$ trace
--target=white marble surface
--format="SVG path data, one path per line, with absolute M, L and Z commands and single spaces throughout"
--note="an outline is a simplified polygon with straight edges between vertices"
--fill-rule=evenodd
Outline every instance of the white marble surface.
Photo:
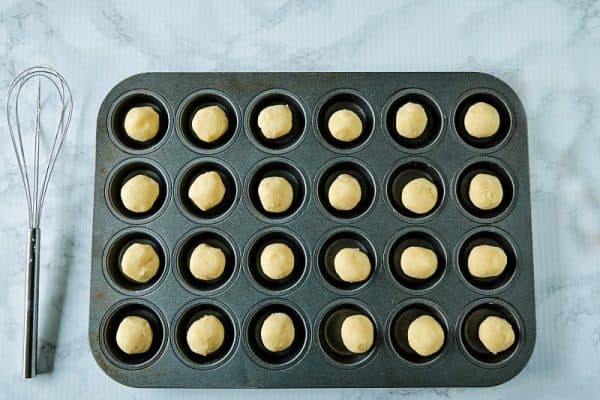
M 25 229 L 26 224 L 24 198 L 11 147 L 0 145 L 0 253 L 4 260 L 0 273 L 0 398 L 12 399 L 123 398 L 228 398 L 372 398 L 438 398 L 488 399 L 515 398 L 591 398 L 597 396 L 597 382 L 600 375 L 600 93 L 600 2 L 591 0 L 529 1 L 378 1 L 272 1 L 260 3 L 240 1 L 185 2 L 134 1 L 0 1 L 0 92 L 4 94 L 13 75 L 28 66 L 41 63 L 54 64 L 72 84 L 75 100 L 73 122 L 49 192 L 44 217 L 41 328 L 43 364 L 51 366 L 51 371 L 26 382 L 20 379 L 20 359 Z M 538 328 L 537 348 L 526 370 L 509 383 L 490 389 L 285 391 L 187 391 L 141 390 L 124 387 L 104 375 L 94 362 L 87 346 L 87 327 L 95 120 L 100 100 L 116 82 L 133 73 L 145 71 L 225 71 L 303 70 L 314 71 L 447 71 L 480 70 L 498 75 L 517 90 L 529 115 L 529 123 Z M 7 97 L 0 96 L 2 109 Z M 7 131 L 3 121 L 0 131 Z

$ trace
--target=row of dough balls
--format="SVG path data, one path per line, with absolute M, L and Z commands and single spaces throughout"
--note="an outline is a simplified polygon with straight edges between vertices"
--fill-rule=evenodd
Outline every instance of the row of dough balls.
M 224 342 L 225 330 L 223 323 L 217 316 L 208 314 L 194 321 L 189 327 L 186 334 L 186 341 L 191 351 L 202 356 L 207 356 L 219 350 Z M 443 347 L 445 339 L 444 329 L 434 317 L 423 313 L 409 324 L 407 336 L 409 346 L 419 355 L 425 357 L 435 354 Z M 153 331 L 148 321 L 141 316 L 127 316 L 120 322 L 116 334 L 116 343 L 125 354 L 142 354 L 150 349 L 153 338 Z M 275 353 L 288 350 L 295 340 L 295 327 L 292 318 L 283 312 L 269 314 L 260 327 L 260 338 L 263 346 L 269 351 Z M 375 329 L 370 317 L 359 313 L 344 318 L 339 334 L 345 347 L 350 353 L 360 354 L 368 352 L 374 344 Z M 509 321 L 496 316 L 487 316 L 478 327 L 478 338 L 490 353 L 497 354 L 510 348 L 515 340 L 514 330 Z

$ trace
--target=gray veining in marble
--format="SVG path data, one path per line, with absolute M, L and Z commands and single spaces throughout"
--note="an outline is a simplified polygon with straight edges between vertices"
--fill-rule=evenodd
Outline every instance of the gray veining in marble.
M 43 218 L 41 337 L 41 364 L 52 371 L 27 382 L 20 379 L 20 364 L 26 213 L 24 197 L 12 149 L 7 145 L 0 147 L 0 252 L 5 260 L 0 272 L 3 289 L 0 298 L 0 399 L 127 398 L 196 398 L 203 395 L 218 398 L 354 398 L 432 398 L 491 399 L 536 397 L 545 398 L 594 398 L 600 370 L 600 83 L 600 2 L 595 0 L 505 1 L 263 1 L 160 2 L 156 1 L 1 1 L 0 6 L 0 93 L 5 93 L 14 75 L 27 66 L 42 63 L 54 64 L 70 82 L 76 99 L 72 126 L 54 175 Z M 145 71 L 301 71 L 460 71 L 477 70 L 492 73 L 507 81 L 521 96 L 529 117 L 538 336 L 537 346 L 529 366 L 517 377 L 504 385 L 486 389 L 251 391 L 140 390 L 124 387 L 104 375 L 91 357 L 87 342 L 87 325 L 95 119 L 100 100 L 115 83 L 133 73 Z M 0 96 L 0 107 L 4 108 L 6 97 Z M 3 121 L 0 131 L 7 131 Z

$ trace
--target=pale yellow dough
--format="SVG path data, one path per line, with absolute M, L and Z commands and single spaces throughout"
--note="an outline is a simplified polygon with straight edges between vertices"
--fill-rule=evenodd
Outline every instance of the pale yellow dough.
M 189 347 L 194 353 L 206 356 L 218 350 L 223 344 L 225 336 L 225 330 L 223 324 L 216 316 L 210 315 L 205 315 L 193 322 L 188 329 L 186 336 L 186 340 Z
M 141 354 L 147 352 L 151 347 L 153 336 L 152 328 L 147 320 L 138 316 L 126 316 L 120 323 L 117 329 L 116 336 L 116 342 L 119 348 L 126 354 Z
M 192 252 L 189 262 L 189 268 L 192 275 L 197 279 L 207 281 L 213 280 L 218 278 L 223 274 L 226 264 L 226 257 L 224 253 L 220 248 L 211 246 L 205 243 L 200 243 Z
M 469 273 L 473 276 L 479 278 L 485 278 L 496 277 L 502 274 L 507 265 L 507 256 L 503 249 L 500 247 L 489 245 L 479 245 L 472 248 L 468 256 L 467 262 Z
M 210 210 L 219 204 L 223 199 L 226 193 L 226 189 L 219 173 L 215 171 L 209 171 L 197 176 L 192 183 L 188 191 L 188 196 L 198 208 L 204 211 Z
M 484 102 L 477 102 L 469 107 L 464 118 L 464 127 L 468 134 L 477 138 L 487 138 L 492 136 L 497 133 L 500 125 L 500 117 L 498 111 L 492 106 Z
M 154 138 L 158 134 L 159 128 L 159 115 L 151 106 L 142 106 L 140 107 L 135 107 L 129 110 L 126 115 L 124 121 L 124 129 L 126 134 L 133 139 L 140 142 L 148 141 Z
M 488 316 L 480 323 L 478 330 L 478 336 L 485 348 L 493 354 L 496 354 L 506 350 L 512 346 L 515 341 L 515 334 L 512 325 L 506 320 L 502 318 L 494 316 Z
M 503 196 L 503 188 L 501 182 L 496 176 L 488 174 L 480 173 L 473 177 L 469 185 L 469 198 L 473 205 L 482 210 L 490 210 L 496 208 L 502 202 Z
M 358 204 L 362 197 L 362 190 L 359 181 L 351 175 L 347 174 L 339 174 L 331 184 L 328 191 L 328 200 L 332 207 L 338 210 L 347 211 L 354 209 Z
M 159 195 L 160 188 L 158 183 L 153 179 L 143 174 L 139 174 L 126 181 L 121 188 L 120 194 L 121 200 L 127 210 L 137 213 L 143 213 L 149 211 L 153 206 Z
M 343 248 L 334 256 L 334 268 L 339 277 L 344 281 L 350 283 L 361 282 L 365 280 L 369 277 L 372 268 L 370 260 L 367 254 L 366 254 L 357 248 Z
M 357 314 L 345 318 L 341 327 L 341 335 L 342 341 L 347 350 L 353 353 L 361 354 L 370 350 L 374 341 L 374 326 L 371 320 L 366 315 Z
M 410 246 L 403 251 L 401 255 L 400 264 L 402 271 L 408 276 L 417 279 L 426 279 L 432 276 L 436 272 L 438 265 L 438 260 L 435 252 L 428 248 L 417 246 Z
M 401 196 L 402 204 L 409 210 L 417 214 L 425 214 L 431 211 L 436 206 L 438 195 L 438 190 L 434 183 L 425 178 L 416 178 L 407 183 L 402 190 Z
M 258 187 L 258 194 L 262 207 L 267 211 L 273 213 L 281 213 L 287 211 L 293 202 L 294 194 L 292 185 L 283 177 L 272 176 L 274 177 L 268 177 L 261 180 Z
M 262 324 L 260 333 L 262 342 L 266 349 L 272 352 L 279 352 L 288 349 L 293 343 L 295 336 L 295 329 L 293 321 L 287 314 L 278 312 L 269 315 Z
M 269 106 L 260 111 L 258 118 L 258 125 L 263 135 L 269 139 L 276 139 L 289 134 L 292 129 L 292 113 L 290 107 L 286 104 L 275 105 Z
M 328 120 L 328 129 L 332 136 L 336 139 L 343 142 L 350 142 L 357 139 L 361 135 L 363 128 L 362 121 L 356 113 L 347 109 L 342 109 L 333 113 Z
M 426 128 L 428 120 L 424 107 L 418 103 L 408 102 L 397 109 L 395 123 L 397 133 L 401 136 L 410 139 L 415 139 L 422 135 Z
M 260 266 L 262 271 L 268 278 L 276 280 L 288 277 L 293 272 L 295 260 L 293 251 L 291 250 L 289 246 L 283 243 L 270 243 L 262 251 L 260 257 Z
M 438 321 L 434 318 L 428 315 L 421 315 L 410 323 L 408 330 L 408 342 L 410 347 L 418 354 L 424 357 L 434 354 L 440 350 L 444 344 L 445 336 L 444 330 Z
M 219 139 L 227 130 L 229 126 L 229 122 L 225 111 L 220 107 L 216 105 L 204 107 L 196 111 L 192 119 L 192 130 L 199 139 L 205 142 L 210 143 Z
M 135 242 L 127 247 L 122 256 L 121 261 L 121 271 L 126 277 L 136 282 L 145 283 L 152 279 L 157 273 L 160 263 L 159 257 L 155 249 L 150 244 L 139 243 Z

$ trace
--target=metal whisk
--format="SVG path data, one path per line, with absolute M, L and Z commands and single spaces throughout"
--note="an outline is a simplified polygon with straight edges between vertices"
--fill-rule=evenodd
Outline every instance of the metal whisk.
M 23 353 L 23 378 L 31 378 L 36 375 L 37 355 L 37 335 L 38 317 L 40 234 L 40 224 L 42 209 L 51 175 L 70 123 L 72 112 L 72 98 L 70 89 L 67 83 L 61 75 L 50 66 L 36 66 L 27 69 L 17 75 L 9 88 L 6 109 L 6 115 L 11 138 L 23 183 L 27 200 L 29 225 L 26 272 L 24 336 Z M 59 115 L 58 122 L 45 167 L 40 166 L 41 113 L 42 109 L 41 95 L 42 89 L 42 79 L 51 82 L 50 88 L 54 87 L 59 94 Z M 27 82 L 37 77 L 37 99 L 35 115 L 35 126 L 33 132 L 33 165 L 27 163 L 26 154 L 21 128 L 19 104 L 22 89 Z

